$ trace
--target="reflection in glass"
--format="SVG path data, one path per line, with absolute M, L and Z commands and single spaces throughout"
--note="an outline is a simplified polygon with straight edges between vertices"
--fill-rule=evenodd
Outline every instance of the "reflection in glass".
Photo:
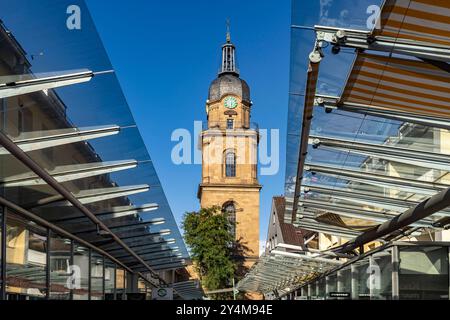
M 325 299 L 326 297 L 326 279 L 327 278 L 323 277 L 319 279 L 318 284 L 318 299 Z
M 116 271 L 116 295 L 118 300 L 124 299 L 126 291 L 126 273 L 124 269 L 117 268 Z
M 89 249 L 82 246 L 74 242 L 73 262 L 74 266 L 74 270 L 79 276 L 79 280 L 74 288 L 73 293 L 73 300 L 88 300 L 89 298 L 89 263 Z
M 27 222 L 20 217 L 9 212 L 7 218 L 6 241 L 6 291 L 8 300 L 34 300 L 46 298 L 46 280 L 47 244 L 46 229 L 38 227 L 37 225 Z
M 349 266 L 342 269 L 338 272 L 338 288 L 337 288 L 339 293 L 348 294 L 348 297 L 340 297 L 340 300 L 345 299 L 350 299 L 351 297 L 351 282 L 352 280 L 351 267 Z
M 424 246 L 418 247 L 400 247 L 399 260 L 399 291 L 400 299 L 419 299 L 423 300 L 428 299 L 438 300 L 443 299 L 448 300 L 449 296 L 449 268 L 448 247 L 442 247 Z
M 103 257 L 97 253 L 91 251 L 91 277 L 90 282 L 91 280 L 91 300 L 103 300 L 103 277 L 104 273 L 103 264 Z
M 116 279 L 115 270 L 115 264 L 110 261 L 109 259 L 105 259 L 105 268 L 104 272 L 105 276 L 105 289 L 104 287 L 105 295 L 105 299 L 109 300 L 113 300 L 114 298 L 115 286 Z
M 326 277 L 326 299 L 336 299 L 336 297 L 332 297 L 331 298 L 330 293 L 336 293 L 337 291 L 337 274 L 335 273 Z
M 354 292 L 352 289 L 352 295 L 353 299 L 360 299 L 362 300 L 370 298 L 369 281 L 369 258 L 364 258 L 363 260 L 355 262 L 353 266 L 353 276 L 355 279 Z
M 51 233 L 49 255 L 50 253 L 50 299 L 55 300 L 70 300 L 70 290 L 72 279 L 70 276 L 71 254 L 71 240 L 63 238 Z
M 392 300 L 392 270 L 393 272 L 392 263 L 392 249 L 388 250 L 379 252 L 372 255 L 370 260 L 371 270 L 373 277 L 372 281 L 370 281 L 371 286 L 370 289 L 371 295 L 371 299 L 380 300 Z

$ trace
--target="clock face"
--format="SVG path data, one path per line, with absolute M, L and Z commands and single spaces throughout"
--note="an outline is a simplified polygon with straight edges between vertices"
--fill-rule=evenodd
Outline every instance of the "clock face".
M 238 106 L 238 102 L 236 98 L 232 97 L 226 97 L 224 101 L 224 105 L 226 108 L 233 109 L 237 107 Z

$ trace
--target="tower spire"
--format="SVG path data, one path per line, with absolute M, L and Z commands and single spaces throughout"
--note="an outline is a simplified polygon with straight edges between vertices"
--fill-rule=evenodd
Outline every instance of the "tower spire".
M 239 72 L 236 66 L 235 51 L 235 46 L 231 43 L 230 20 L 228 17 L 226 24 L 227 26 L 226 42 L 222 47 L 222 64 L 221 69 L 219 73 L 219 76 L 226 73 L 231 74 L 235 74 L 233 75 L 239 76 Z

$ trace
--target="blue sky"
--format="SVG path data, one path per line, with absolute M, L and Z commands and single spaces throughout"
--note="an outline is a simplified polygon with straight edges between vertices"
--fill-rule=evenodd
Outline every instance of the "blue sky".
M 205 103 L 210 82 L 216 77 L 220 62 L 221 46 L 225 40 L 225 23 L 227 18 L 231 18 L 232 39 L 237 47 L 237 56 L 242 78 L 248 82 L 251 88 L 254 105 L 252 112 L 252 121 L 257 122 L 261 128 L 280 130 L 280 168 L 278 174 L 273 176 L 260 176 L 260 182 L 263 186 L 261 197 L 260 233 L 261 239 L 265 239 L 272 196 L 283 194 L 286 124 L 289 74 L 290 22 L 290 1 L 277 1 L 269 0 L 247 1 L 230 0 L 225 2 L 207 0 L 187 1 L 139 0 L 124 2 L 118 1 L 86 0 L 93 18 L 145 141 L 176 219 L 179 223 L 184 212 L 198 209 L 197 189 L 201 176 L 201 167 L 197 165 L 174 165 L 171 160 L 171 151 L 175 143 L 171 141 L 172 130 L 183 128 L 193 131 L 193 121 L 205 119 Z

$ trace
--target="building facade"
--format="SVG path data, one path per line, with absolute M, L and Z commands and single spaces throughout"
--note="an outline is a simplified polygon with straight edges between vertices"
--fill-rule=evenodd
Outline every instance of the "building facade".
M 252 105 L 249 86 L 245 81 L 239 78 L 239 72 L 236 65 L 235 48 L 228 33 L 226 42 L 222 48 L 222 64 L 218 76 L 210 85 L 208 99 L 206 103 L 207 125 L 201 135 L 200 142 L 202 153 L 202 180 L 199 186 L 198 196 L 202 208 L 219 206 L 230 215 L 230 219 L 235 223 L 234 233 L 239 246 L 242 249 L 239 254 L 243 261 L 244 268 L 249 268 L 258 257 L 259 251 L 259 207 L 261 186 L 258 182 L 257 171 L 257 150 L 259 135 L 257 126 L 250 121 Z
M 0 2 L 0 248 L 0 300 L 102 300 L 151 299 L 154 290 L 171 288 L 174 299 L 198 297 L 194 281 L 190 281 L 183 271 L 189 257 L 156 172 L 113 69 L 84 1 L 41 1 Z M 70 29 L 59 29 L 59 24 L 67 15 L 67 7 L 76 4 L 83 12 L 83 32 L 74 32 Z M 37 46 L 42 49 L 42 54 L 31 54 Z

